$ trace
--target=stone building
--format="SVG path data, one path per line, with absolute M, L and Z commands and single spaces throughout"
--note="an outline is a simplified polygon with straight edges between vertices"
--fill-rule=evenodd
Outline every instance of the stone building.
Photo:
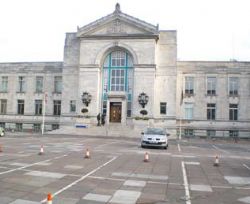
M 177 61 L 177 42 L 175 30 L 159 30 L 157 25 L 153 25 L 122 12 L 118 3 L 114 12 L 91 23 L 82 27 L 78 27 L 76 32 L 66 34 L 63 62 L 0 63 L 0 125 L 15 131 L 32 130 L 39 131 L 43 123 L 43 113 L 45 117 L 45 130 L 50 130 L 65 126 L 70 126 L 90 124 L 96 124 L 96 116 L 100 113 L 105 115 L 106 124 L 114 123 L 133 128 L 139 125 L 162 126 L 167 128 L 173 133 L 181 131 L 182 135 L 189 136 L 193 135 L 214 137 L 219 136 L 231 136 L 250 137 L 250 62 L 229 61 L 225 62 L 191 61 Z

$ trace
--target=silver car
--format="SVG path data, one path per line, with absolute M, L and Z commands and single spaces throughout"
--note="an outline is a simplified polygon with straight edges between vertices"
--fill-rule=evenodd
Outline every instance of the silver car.
M 142 134 L 141 139 L 141 148 L 149 146 L 154 147 L 164 147 L 162 148 L 167 149 L 168 145 L 168 140 L 167 136 L 169 136 L 165 129 L 159 128 L 147 128 L 144 132 L 140 133 Z

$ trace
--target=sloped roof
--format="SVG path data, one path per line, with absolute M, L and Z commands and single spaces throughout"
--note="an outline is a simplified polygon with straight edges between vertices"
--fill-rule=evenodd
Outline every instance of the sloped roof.
M 154 35 L 158 35 L 158 25 L 156 26 L 139 19 L 129 15 L 122 12 L 120 8 L 120 4 L 118 2 L 115 7 L 115 11 L 112 13 L 99 19 L 84 26 L 80 28 L 78 26 L 77 31 L 77 36 L 80 37 L 89 34 L 91 31 L 96 29 L 101 26 L 109 23 L 116 20 L 121 20 L 119 21 L 125 22 L 138 28 L 145 31 L 146 33 Z

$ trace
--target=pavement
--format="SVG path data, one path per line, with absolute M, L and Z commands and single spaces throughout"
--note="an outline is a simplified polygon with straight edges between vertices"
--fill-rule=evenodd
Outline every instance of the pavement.
M 0 138 L 1 149 L 0 156 L 0 204 L 31 204 L 46 203 L 47 193 L 53 194 L 53 204 L 100 204 L 104 203 L 117 204 L 173 204 L 177 203 L 192 204 L 239 204 L 250 203 L 250 141 L 242 141 L 236 142 L 219 140 L 215 141 L 195 139 L 185 140 L 171 140 L 168 150 L 152 148 L 147 149 L 141 148 L 139 139 L 114 138 L 56 135 L 20 134 L 16 135 L 10 135 Z M 143 162 L 146 151 L 149 155 L 149 162 Z M 219 167 L 214 166 L 216 154 L 219 159 Z M 90 152 L 90 159 L 85 158 L 87 148 Z M 44 153 L 39 155 L 42 144 Z

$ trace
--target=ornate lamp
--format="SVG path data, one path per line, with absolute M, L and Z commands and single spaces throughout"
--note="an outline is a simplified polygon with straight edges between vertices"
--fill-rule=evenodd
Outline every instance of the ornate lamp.
M 82 101 L 87 107 L 91 101 L 92 97 L 91 94 L 90 94 L 87 92 L 83 92 L 82 97 L 81 95 L 82 99 Z
M 149 97 L 148 97 L 146 93 L 143 92 L 139 94 L 138 99 L 139 104 L 142 106 L 143 109 L 145 106 L 148 102 Z

